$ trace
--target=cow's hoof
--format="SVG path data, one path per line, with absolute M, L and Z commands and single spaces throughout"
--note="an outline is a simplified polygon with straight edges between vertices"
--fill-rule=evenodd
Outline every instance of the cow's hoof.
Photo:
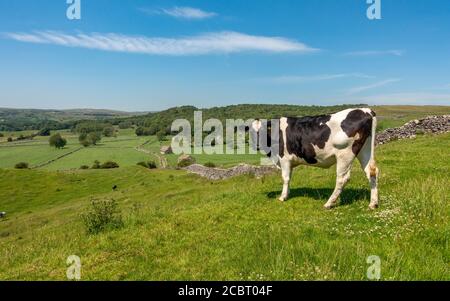
M 284 202 L 288 199 L 284 197 L 280 197 L 278 200 L 281 202 Z
M 330 204 L 332 205 L 328 204 L 325 204 L 324 207 L 326 210 L 330 210 L 334 208 L 336 205 L 337 204 Z
M 374 210 L 375 210 L 380 206 L 377 204 L 370 204 L 369 207 L 369 209 Z

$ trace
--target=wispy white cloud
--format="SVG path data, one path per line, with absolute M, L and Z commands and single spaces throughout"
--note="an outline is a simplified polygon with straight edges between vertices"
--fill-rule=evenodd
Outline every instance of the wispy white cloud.
M 210 12 L 202 10 L 197 8 L 189 7 L 182 7 L 176 6 L 171 8 L 160 8 L 156 9 L 142 8 L 140 10 L 146 13 L 151 14 L 162 14 L 170 16 L 175 18 L 191 20 L 200 20 L 212 18 L 217 16 L 218 14 L 214 12 Z
M 368 75 L 360 73 L 339 73 L 337 74 L 324 74 L 304 76 L 298 76 L 294 75 L 282 76 L 265 78 L 261 79 L 264 81 L 283 84 L 296 83 L 301 83 L 319 81 L 325 81 L 346 78 L 373 78 L 373 76 Z
M 403 50 L 368 50 L 364 51 L 360 51 L 348 52 L 343 55 L 347 56 L 380 56 L 385 55 L 402 56 L 406 52 Z
M 348 90 L 347 93 L 348 94 L 350 95 L 355 94 L 368 90 L 384 86 L 389 84 L 392 83 L 400 81 L 402 79 L 398 79 L 394 78 L 393 79 L 389 79 L 381 81 L 367 85 L 363 86 L 355 87 Z
M 255 36 L 236 32 L 223 31 L 223 32 L 208 33 L 195 36 L 175 38 L 147 37 L 143 36 L 131 36 L 113 33 L 107 34 L 94 33 L 88 34 L 79 33 L 77 34 L 69 34 L 52 31 L 39 31 L 30 33 L 16 33 L 12 32 L 3 34 L 5 37 L 11 39 L 22 42 L 48 44 L 70 47 L 75 47 L 119 52 L 138 53 L 156 55 L 169 55 L 173 56 L 194 55 L 217 54 L 225 54 L 254 51 L 274 53 L 309 53 L 318 51 L 318 49 L 312 48 L 298 41 L 280 37 Z

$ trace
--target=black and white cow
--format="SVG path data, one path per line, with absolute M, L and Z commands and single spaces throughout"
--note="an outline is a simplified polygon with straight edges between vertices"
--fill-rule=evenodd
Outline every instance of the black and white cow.
M 286 201 L 289 194 L 289 186 L 293 168 L 301 165 L 305 165 L 328 168 L 336 164 L 337 168 L 337 176 L 335 189 L 325 206 L 328 210 L 336 205 L 338 198 L 349 179 L 353 161 L 357 158 L 369 181 L 371 190 L 371 199 L 369 207 L 373 209 L 378 208 L 378 196 L 377 183 L 379 171 L 374 158 L 375 136 L 377 122 L 376 115 L 371 109 L 365 108 L 349 109 L 329 115 L 296 118 L 284 117 L 279 119 L 278 155 L 271 157 L 282 171 L 283 189 L 279 201 Z M 257 133 L 267 133 L 269 144 L 273 142 L 270 136 L 272 123 L 255 120 L 252 125 L 253 131 Z

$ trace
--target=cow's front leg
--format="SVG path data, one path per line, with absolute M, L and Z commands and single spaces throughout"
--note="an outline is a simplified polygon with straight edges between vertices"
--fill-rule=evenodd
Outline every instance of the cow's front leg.
M 280 164 L 282 171 L 283 186 L 282 193 L 279 199 L 282 203 L 288 199 L 289 193 L 289 186 L 291 178 L 292 171 L 292 167 L 290 161 L 281 159 L 281 164 Z

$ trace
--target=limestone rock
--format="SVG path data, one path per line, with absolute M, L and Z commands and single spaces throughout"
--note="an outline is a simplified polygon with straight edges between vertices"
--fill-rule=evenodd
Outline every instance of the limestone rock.
M 430 116 L 420 120 L 415 120 L 411 121 L 400 127 L 387 129 L 381 133 L 377 134 L 376 140 L 377 144 L 384 144 L 388 142 L 393 140 L 410 139 L 414 139 L 417 135 L 429 133 L 438 134 L 450 132 L 450 115 L 444 115 L 442 116 Z
M 171 146 L 162 146 L 160 149 L 160 153 L 164 155 L 170 154 L 174 154 L 173 153 Z
M 195 158 L 189 155 L 183 154 L 185 155 L 181 155 L 178 159 L 178 166 L 181 167 L 186 167 L 196 163 L 196 162 Z

